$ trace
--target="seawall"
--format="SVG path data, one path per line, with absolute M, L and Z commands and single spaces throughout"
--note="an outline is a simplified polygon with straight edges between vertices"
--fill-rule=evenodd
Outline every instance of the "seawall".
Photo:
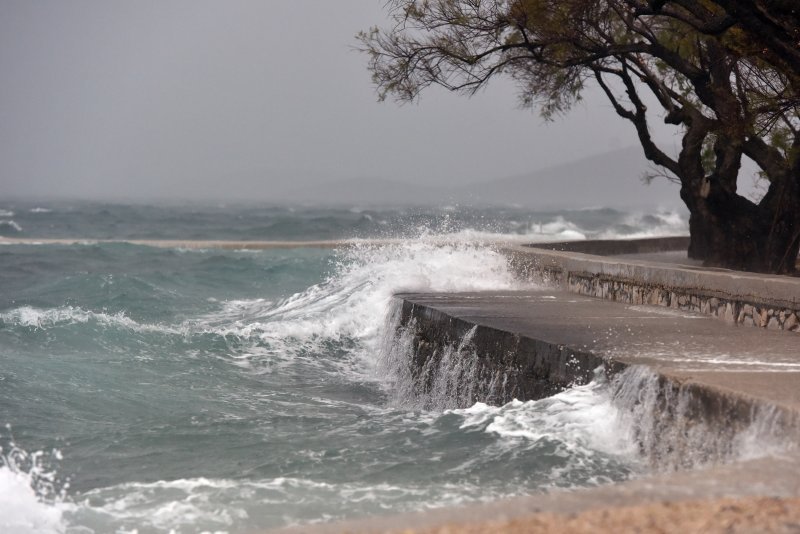
M 540 283 L 540 290 L 473 293 L 398 293 L 390 338 L 386 340 L 384 358 L 398 365 L 413 390 L 403 393 L 431 406 L 465 407 L 479 401 L 500 404 L 513 399 L 539 399 L 591 380 L 606 380 L 614 403 L 627 418 L 642 457 L 653 467 L 653 475 L 619 484 L 575 491 L 560 491 L 458 508 L 316 526 L 311 532 L 424 532 L 441 527 L 441 532 L 490 531 L 510 520 L 539 526 L 537 513 L 561 514 L 545 532 L 559 532 L 559 524 L 593 509 L 604 517 L 618 517 L 626 507 L 666 503 L 677 508 L 710 499 L 753 497 L 796 498 L 800 495 L 800 342 L 790 316 L 797 316 L 800 293 L 800 280 L 700 268 L 669 249 L 682 247 L 684 238 L 643 242 L 551 244 L 543 248 L 507 246 L 502 249 L 520 277 Z M 672 525 L 649 518 L 648 528 L 669 530 Z M 741 312 L 760 321 L 740 321 Z
M 772 448 L 791 450 L 800 442 L 800 358 L 796 334 L 737 327 L 700 315 L 643 306 L 628 306 L 562 291 L 545 290 L 529 292 L 397 295 L 403 302 L 396 343 L 409 353 L 417 396 L 442 396 L 441 387 L 462 407 L 478 401 L 503 403 L 515 398 L 522 400 L 544 398 L 568 387 L 589 382 L 598 370 L 611 381 L 615 403 L 632 418 L 641 452 L 657 470 L 667 470 L 720 463 L 750 454 L 746 449 L 755 439 Z
M 507 246 L 503 250 L 518 275 L 543 287 L 538 291 L 446 294 L 400 294 L 396 333 L 387 347 L 400 352 L 390 359 L 406 362 L 416 398 L 447 399 L 449 406 L 465 407 L 479 401 L 496 404 L 547 397 L 574 385 L 588 383 L 599 371 L 613 384 L 615 400 L 635 421 L 637 438 L 643 454 L 658 468 L 690 467 L 730 460 L 743 455 L 743 443 L 751 438 L 793 450 L 800 441 L 800 343 L 796 333 L 800 328 L 800 278 L 761 275 L 695 266 L 682 252 L 688 241 L 685 237 L 619 241 L 591 241 L 524 246 Z
M 800 278 L 766 275 L 703 267 L 685 257 L 686 237 L 622 241 L 593 241 L 522 246 L 506 246 L 501 249 L 518 275 L 524 278 L 576 293 L 634 305 L 653 305 L 712 316 L 733 324 L 796 332 L 800 331 Z

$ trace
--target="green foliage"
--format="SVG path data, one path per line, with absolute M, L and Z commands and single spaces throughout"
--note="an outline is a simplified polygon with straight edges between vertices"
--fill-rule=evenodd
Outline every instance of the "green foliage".
M 659 2 L 628 0 L 390 0 L 389 7 L 394 22 L 385 30 L 371 30 L 357 36 L 370 58 L 370 68 L 381 99 L 391 96 L 403 101 L 413 100 L 432 83 L 470 95 L 501 74 L 516 80 L 522 105 L 536 107 L 545 119 L 552 120 L 569 111 L 589 84 L 599 84 L 619 115 L 634 125 L 647 157 L 665 173 L 675 175 L 688 188 L 700 188 L 707 174 L 722 173 L 721 180 L 733 181 L 743 154 L 753 159 L 773 182 L 790 166 L 789 156 L 797 151 L 800 122 L 792 76 L 777 67 L 744 23 L 736 24 L 717 0 L 678 0 Z M 662 119 L 683 129 L 684 140 L 680 159 L 659 148 L 650 137 L 651 121 Z M 662 109 L 653 111 L 644 103 L 655 100 Z

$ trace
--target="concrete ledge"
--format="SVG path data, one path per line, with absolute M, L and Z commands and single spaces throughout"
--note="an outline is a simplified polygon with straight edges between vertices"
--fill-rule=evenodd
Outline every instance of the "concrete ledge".
M 624 305 L 561 291 L 543 291 L 396 295 L 402 306 L 396 335 L 407 342 L 393 344 L 407 350 L 408 363 L 417 371 L 415 377 L 420 396 L 442 383 L 435 374 L 448 372 L 446 360 L 473 361 L 470 376 L 459 375 L 467 389 L 445 387 L 465 406 L 479 400 L 499 403 L 512 398 L 543 398 L 570 385 L 588 382 L 595 366 L 602 365 L 612 387 L 615 405 L 630 414 L 641 453 L 657 471 L 654 475 L 624 483 L 581 490 L 553 492 L 494 502 L 391 517 L 370 518 L 326 525 L 296 527 L 285 532 L 403 532 L 447 524 L 445 532 L 460 532 L 459 525 L 473 525 L 524 517 L 543 511 L 554 514 L 574 514 L 593 509 L 609 510 L 650 503 L 747 496 L 790 497 L 800 495 L 800 460 L 796 454 L 800 440 L 800 355 L 795 334 L 735 327 L 702 315 L 646 306 Z M 743 460 L 749 455 L 764 457 Z
M 689 236 L 674 236 L 673 237 L 651 238 L 623 240 L 619 239 L 611 240 L 590 240 L 535 244 L 524 245 L 533 248 L 566 252 L 577 252 L 596 255 L 607 256 L 627 254 L 637 254 L 670 251 L 687 251 L 689 244 Z
M 522 400 L 543 398 L 572 385 L 589 382 L 596 367 L 603 366 L 608 377 L 621 377 L 614 386 L 618 399 L 637 419 L 637 438 L 643 452 L 657 468 L 693 467 L 737 457 L 739 443 L 747 433 L 757 434 L 761 439 L 792 447 L 800 442 L 800 355 L 795 334 L 734 327 L 697 315 L 642 306 L 626 306 L 564 292 L 535 291 L 449 294 L 403 294 L 399 335 L 412 335 L 409 352 L 419 395 L 427 394 L 434 385 L 444 385 L 462 407 L 481 401 L 501 404 L 515 398 Z M 470 362 L 471 376 L 458 375 L 464 386 L 445 383 L 451 361 Z
M 721 318 L 731 323 L 774 329 L 800 331 L 800 278 L 764 275 L 744 272 L 669 264 L 610 256 L 598 256 L 575 252 L 539 249 L 528 246 L 507 246 L 501 248 L 513 269 L 523 278 L 538 281 L 577 293 L 632 304 L 648 304 L 701 313 Z

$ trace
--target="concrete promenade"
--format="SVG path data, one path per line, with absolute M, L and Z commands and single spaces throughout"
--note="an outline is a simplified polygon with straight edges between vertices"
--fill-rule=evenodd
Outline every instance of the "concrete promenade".
M 557 290 L 540 291 L 445 294 L 401 294 L 397 297 L 413 305 L 429 309 L 468 323 L 596 355 L 603 360 L 630 365 L 645 365 L 684 384 L 695 383 L 756 398 L 800 412 L 800 338 L 796 333 L 743 327 L 715 320 L 705 315 L 654 306 L 628 305 Z

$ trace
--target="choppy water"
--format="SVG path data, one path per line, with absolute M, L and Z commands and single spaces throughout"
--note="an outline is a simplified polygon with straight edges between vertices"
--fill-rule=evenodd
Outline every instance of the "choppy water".
M 340 249 L 295 249 L 243 251 L 158 249 L 124 244 L 84 245 L 0 246 L 0 426 L 0 526 L 4 532 L 222 531 L 249 532 L 271 527 L 379 513 L 399 512 L 521 494 L 546 488 L 584 486 L 628 478 L 640 468 L 602 380 L 541 401 L 448 409 L 446 403 L 421 405 L 393 394 L 401 377 L 387 375 L 392 366 L 380 365 L 381 345 L 394 326 L 387 319 L 394 292 L 510 289 L 521 287 L 500 255 L 475 241 L 489 236 L 528 240 L 685 233 L 685 222 L 680 214 L 630 214 L 605 209 L 534 214 L 520 210 L 442 210 L 201 207 L 184 208 L 82 204 L 13 204 L 0 205 L 0 235 L 21 237 L 233 239 L 311 239 L 402 236 L 412 238 L 402 244 L 353 246 Z M 430 238 L 444 233 L 455 242 L 444 246 Z

